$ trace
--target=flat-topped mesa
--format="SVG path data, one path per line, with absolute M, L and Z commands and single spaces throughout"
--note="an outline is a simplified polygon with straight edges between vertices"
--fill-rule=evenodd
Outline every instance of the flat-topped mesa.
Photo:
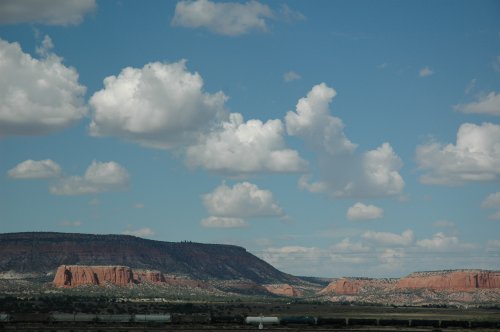
M 53 281 L 54 285 L 58 287 L 75 287 L 83 285 L 102 285 L 107 283 L 111 283 L 120 286 L 124 286 L 146 282 L 165 282 L 165 279 L 162 273 L 158 271 L 145 270 L 141 270 L 134 272 L 130 267 L 124 266 L 94 266 L 72 265 L 63 265 L 58 268 Z
M 82 285 L 99 285 L 108 282 L 118 285 L 124 286 L 130 284 L 133 279 L 132 271 L 129 267 L 123 266 L 90 266 L 68 265 L 62 265 L 57 270 L 54 280 L 54 285 L 61 287 L 61 286 L 72 287 Z
M 418 272 L 417 272 L 400 279 L 395 288 L 406 289 L 417 289 L 421 288 L 437 290 L 464 291 L 468 291 L 476 289 L 485 289 L 500 288 L 500 271 L 474 270 L 457 270 L 455 271 Z
M 59 265 L 100 266 L 127 266 L 133 269 L 150 270 L 158 270 L 195 280 L 250 280 L 258 284 L 281 283 L 295 283 L 301 281 L 296 277 L 283 273 L 261 259 L 248 252 L 244 248 L 232 245 L 194 243 L 190 242 L 169 242 L 144 239 L 128 235 L 117 235 L 58 233 L 32 232 L 28 233 L 14 233 L 0 234 L 0 272 L 11 271 L 17 273 L 36 273 L 41 276 L 55 272 Z

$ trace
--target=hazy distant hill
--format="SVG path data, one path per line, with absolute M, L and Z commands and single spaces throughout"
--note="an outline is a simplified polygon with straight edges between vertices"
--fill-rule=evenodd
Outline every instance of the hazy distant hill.
M 0 271 L 31 272 L 55 272 L 58 266 L 63 264 L 72 265 L 76 264 L 85 265 L 124 265 L 133 268 L 155 269 L 167 274 L 178 274 L 185 275 L 198 279 L 247 279 L 259 283 L 293 282 L 297 279 L 276 269 L 269 264 L 248 252 L 244 248 L 231 245 L 208 244 L 185 242 L 177 243 L 149 240 L 127 235 L 102 235 L 67 233 L 38 232 L 0 234 Z

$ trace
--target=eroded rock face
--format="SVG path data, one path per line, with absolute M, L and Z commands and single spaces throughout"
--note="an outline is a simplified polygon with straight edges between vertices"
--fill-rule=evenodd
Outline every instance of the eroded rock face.
M 112 283 L 119 286 L 126 286 L 132 283 L 138 284 L 146 282 L 157 283 L 165 283 L 165 278 L 161 272 L 152 270 L 143 270 L 133 271 L 130 267 L 124 266 L 92 266 L 70 265 L 63 265 L 58 268 L 53 281 L 54 285 L 60 287 L 74 287 L 82 285 L 99 285 L 107 283 Z
M 263 286 L 270 292 L 277 295 L 292 297 L 299 297 L 303 295 L 303 292 L 288 284 L 271 284 Z
M 500 272 L 493 271 L 473 270 L 463 270 L 459 271 L 448 271 L 426 272 L 421 272 L 413 273 L 406 277 L 400 279 L 395 288 L 417 289 L 421 288 L 437 290 L 464 291 L 479 289 L 485 289 L 500 288 Z
M 321 291 L 321 293 L 326 293 L 333 292 L 337 294 L 344 295 L 353 295 L 358 294 L 362 287 L 368 284 L 372 280 L 368 279 L 361 279 L 341 278 L 329 284 L 326 288 Z
M 453 292 L 458 291 L 472 291 L 478 289 L 500 289 L 500 271 L 472 270 L 457 270 L 451 271 L 417 272 L 400 279 L 371 279 L 343 278 L 333 281 L 318 294 L 326 294 L 333 293 L 339 295 L 358 295 L 363 289 L 376 289 L 388 291 L 393 291 L 397 289 L 425 289 L 429 290 Z
M 332 293 L 338 295 L 358 295 L 364 290 L 370 291 L 374 290 L 381 291 L 388 291 L 393 290 L 397 279 L 386 279 L 364 278 L 341 278 L 332 282 L 325 288 L 318 293 L 321 294 L 327 294 Z
M 63 265 L 58 268 L 53 282 L 57 286 L 64 286 L 69 287 L 83 285 L 99 285 L 108 282 L 118 285 L 123 286 L 130 284 L 132 282 L 133 278 L 132 270 L 128 267 L 124 266 L 89 266 L 67 265 Z

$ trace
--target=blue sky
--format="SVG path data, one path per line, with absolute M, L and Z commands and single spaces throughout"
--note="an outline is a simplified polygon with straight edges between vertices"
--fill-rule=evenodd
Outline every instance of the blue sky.
M 461 268 L 500 269 L 500 3 L 496 1 L 193 1 L 15 1 L 0 3 L 0 228 L 1 232 L 38 231 L 131 234 L 158 240 L 239 244 L 283 271 L 295 274 L 325 276 L 401 276 L 413 271 Z

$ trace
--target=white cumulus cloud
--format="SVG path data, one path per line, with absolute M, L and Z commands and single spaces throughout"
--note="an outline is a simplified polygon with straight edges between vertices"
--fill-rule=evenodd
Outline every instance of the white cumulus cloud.
M 96 0 L 45 0 L 41 1 L 37 0 L 2 0 L 0 3 L 0 24 L 33 23 L 40 23 L 50 25 L 76 25 L 82 22 L 85 15 L 94 11 L 96 7 Z
M 413 241 L 413 231 L 409 229 L 404 231 L 401 235 L 394 233 L 386 232 L 382 232 L 368 231 L 362 234 L 362 238 L 382 245 L 393 246 L 406 246 L 410 245 Z
M 399 172 L 403 164 L 400 158 L 394 151 L 389 143 L 384 143 L 376 149 L 360 153 L 356 153 L 357 146 L 346 137 L 342 120 L 330 114 L 329 106 L 336 94 L 335 90 L 322 83 L 313 87 L 306 97 L 300 99 L 296 106 L 296 111 L 287 113 L 285 119 L 287 131 L 289 135 L 301 137 L 306 143 L 311 148 L 317 153 L 319 169 L 319 181 L 312 180 L 312 175 L 304 175 L 299 181 L 299 187 L 313 192 L 323 192 L 335 197 L 381 197 L 401 194 L 405 183 Z
M 213 2 L 209 0 L 184 0 L 178 2 L 175 9 L 175 13 L 171 25 L 189 28 L 205 28 L 215 33 L 230 36 L 235 36 L 245 34 L 255 30 L 259 30 L 264 31 L 268 29 L 267 21 L 274 17 L 273 11 L 267 6 L 256 1 L 250 1 L 245 3 L 227 2 Z
M 361 185 L 373 188 L 372 190 L 381 192 L 386 195 L 395 195 L 401 193 L 404 187 L 404 181 L 398 171 L 402 166 L 402 162 L 398 155 L 394 151 L 389 143 L 386 142 L 377 148 L 366 152 L 363 156 L 363 162 L 364 174 L 366 183 Z M 359 188 L 360 192 L 365 188 Z
M 260 189 L 254 184 L 246 182 L 236 183 L 232 188 L 223 183 L 213 191 L 202 196 L 203 203 L 208 211 L 210 215 L 218 217 L 243 218 L 262 217 L 278 217 L 284 215 L 284 211 L 275 200 L 271 191 Z
M 421 182 L 428 184 L 438 184 L 451 185 L 462 184 L 466 182 L 475 182 L 498 181 L 500 177 L 500 125 L 489 123 L 484 123 L 480 125 L 466 123 L 461 125 L 458 131 L 457 136 L 456 144 L 449 144 L 445 145 L 434 142 L 418 146 L 416 152 L 416 159 L 420 169 L 427 172 L 421 176 Z
M 472 102 L 468 104 L 461 104 L 455 106 L 455 110 L 466 113 L 473 113 L 495 115 L 500 115 L 500 93 L 492 92 L 486 95 L 480 96 L 478 101 Z
M 64 177 L 53 183 L 49 187 L 49 191 L 55 195 L 76 195 L 91 194 L 108 191 L 121 190 L 127 187 L 130 176 L 124 167 L 114 161 L 106 162 L 101 162 L 93 161 L 91 165 L 90 165 L 83 176 L 78 176 Z
M 358 202 L 349 208 L 347 212 L 347 218 L 350 220 L 361 220 L 374 219 L 378 219 L 382 218 L 384 214 L 384 210 L 374 205 L 366 205 L 360 202 Z
M 42 160 L 36 161 L 30 159 L 22 162 L 17 165 L 13 168 L 8 171 L 8 176 L 12 178 L 19 179 L 40 179 L 53 178 L 59 176 L 61 173 L 61 168 L 58 164 L 53 161 L 49 159 Z
M 249 226 L 247 222 L 243 219 L 241 218 L 221 217 L 211 216 L 209 217 L 201 220 L 200 222 L 201 226 L 205 227 L 206 228 L 244 228 Z
M 333 252 L 358 253 L 356 252 L 367 252 L 371 250 L 372 249 L 360 242 L 351 242 L 349 238 L 344 238 L 342 241 L 337 243 L 331 248 Z
M 296 112 L 289 111 L 285 118 L 287 131 L 289 135 L 302 137 L 312 146 L 316 149 L 333 154 L 340 152 L 352 152 L 356 147 L 345 135 L 343 131 L 344 125 L 341 119 L 331 116 L 329 110 L 329 104 L 336 95 L 336 91 L 325 84 L 321 83 L 313 87 L 306 97 L 300 99 L 296 106 Z
M 400 248 L 396 249 L 388 248 L 389 249 L 385 249 L 382 253 L 380 253 L 378 257 L 380 262 L 390 266 L 399 265 L 403 262 L 402 261 L 406 255 L 404 250 Z
M 283 137 L 284 129 L 281 120 L 269 120 L 264 123 L 259 120 L 251 120 L 244 122 L 242 115 L 237 113 L 231 113 L 228 121 L 214 128 L 211 133 L 201 138 L 198 143 L 187 148 L 186 155 L 186 163 L 192 167 L 202 167 L 210 171 L 223 173 L 236 174 L 263 172 L 297 172 L 304 171 L 308 163 L 300 157 L 297 151 L 287 148 Z
M 149 147 L 167 149 L 190 143 L 196 141 L 202 132 L 227 116 L 223 106 L 227 98 L 222 92 L 211 94 L 203 91 L 203 78 L 197 73 L 190 73 L 186 68 L 186 60 L 174 63 L 164 63 L 156 62 L 147 64 L 142 68 L 136 68 L 128 67 L 123 69 L 118 76 L 110 76 L 104 79 L 104 88 L 93 95 L 90 99 L 90 104 L 93 109 L 90 127 L 90 133 L 95 136 L 116 136 Z
M 458 238 L 459 237 L 447 235 L 441 232 L 435 234 L 429 239 L 423 239 L 415 242 L 417 246 L 427 250 L 445 251 L 449 250 L 466 249 L 470 249 L 474 247 L 471 244 L 461 243 Z
M 87 109 L 83 101 L 86 88 L 78 83 L 78 72 L 73 68 L 64 66 L 61 58 L 50 52 L 52 44 L 50 38 L 46 36 L 42 45 L 38 50 L 41 59 L 33 58 L 30 54 L 24 53 L 18 43 L 10 43 L 0 39 L 0 136 L 17 135 L 41 135 L 51 133 L 70 126 L 86 115 Z

